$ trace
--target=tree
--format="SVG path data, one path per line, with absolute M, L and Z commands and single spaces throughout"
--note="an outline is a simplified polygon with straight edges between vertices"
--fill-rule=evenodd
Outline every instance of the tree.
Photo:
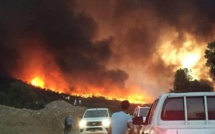
M 192 76 L 190 74 L 191 70 L 189 70 L 187 68 L 181 69 L 180 69 L 176 71 L 174 85 L 173 91 L 171 88 L 170 91 L 171 92 L 208 92 L 213 91 L 213 90 L 212 86 L 209 85 L 207 81 L 203 81 L 193 80 Z
M 191 75 L 189 74 L 189 70 L 186 68 L 182 69 L 179 69 L 176 71 L 174 83 L 174 89 L 170 91 L 173 92 L 183 92 L 187 91 L 189 86 L 189 82 L 193 79 Z
M 210 69 L 208 70 L 210 70 L 210 74 L 214 81 L 215 79 L 215 41 L 214 41 L 210 43 L 209 43 L 206 50 L 205 51 L 205 57 L 207 61 L 206 62 L 206 67 L 207 65 Z
M 212 85 L 211 87 L 208 83 L 202 82 L 195 80 L 194 81 L 190 81 L 188 91 L 193 92 L 200 92 L 204 91 L 205 92 L 209 92 L 213 91 Z
M 9 98 L 10 102 L 10 106 L 11 104 L 12 106 L 21 108 L 22 107 L 28 108 L 32 106 L 30 105 L 33 105 L 36 100 L 37 96 L 30 87 L 26 84 L 20 81 L 16 81 L 11 83 L 9 88 L 8 91 Z
M 3 93 L 5 92 L 0 91 L 0 104 L 4 104 L 7 103 L 8 98 L 7 100 L 7 94 Z

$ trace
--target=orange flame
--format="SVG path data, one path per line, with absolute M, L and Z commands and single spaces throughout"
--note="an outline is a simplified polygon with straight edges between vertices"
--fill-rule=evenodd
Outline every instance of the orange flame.
M 143 91 L 137 88 L 132 87 L 124 89 L 120 89 L 116 87 L 112 86 L 108 90 L 104 88 L 91 85 L 79 82 L 75 82 L 75 88 L 71 90 L 69 86 L 73 87 L 73 85 L 70 85 L 65 79 L 65 78 L 59 68 L 53 60 L 51 55 L 41 47 L 38 47 L 44 43 L 41 40 L 29 38 L 25 40 L 20 42 L 30 44 L 35 47 L 26 48 L 29 52 L 23 51 L 23 60 L 20 61 L 20 68 L 24 70 L 15 72 L 15 77 L 19 78 L 35 86 L 42 87 L 40 88 L 44 88 L 47 90 L 51 90 L 58 93 L 63 93 L 71 95 L 75 95 L 85 97 L 98 96 L 102 96 L 106 98 L 107 99 L 112 99 L 123 100 L 128 99 L 132 103 L 140 103 L 142 104 L 148 102 L 152 100 L 147 94 L 148 93 L 142 93 Z M 28 55 L 28 60 L 26 60 L 26 55 Z M 31 53 L 31 55 L 28 54 Z
M 174 65 L 176 70 L 180 68 L 186 68 L 191 69 L 193 73 L 193 77 L 196 79 L 200 79 L 203 72 L 207 72 L 208 69 L 205 67 L 199 67 L 205 65 L 205 60 L 203 55 L 204 55 L 205 46 L 203 42 L 199 42 L 195 39 L 191 36 L 193 35 L 186 34 L 184 35 L 185 39 L 184 40 L 180 45 L 181 46 L 180 48 L 174 47 L 178 45 L 175 45 L 172 43 L 177 43 L 173 40 L 176 39 L 178 35 L 178 33 L 174 31 L 172 31 L 168 34 L 164 35 L 163 40 L 161 40 L 160 48 L 158 51 L 159 54 L 162 55 L 162 58 L 166 65 Z M 209 76 L 206 76 L 208 77 L 204 79 L 206 79 L 210 80 Z
M 34 77 L 31 81 L 30 83 L 35 86 L 39 86 L 38 87 L 44 88 L 44 84 L 43 80 L 38 77 Z
M 15 73 L 15 77 L 19 78 L 28 82 L 35 86 L 40 86 L 38 87 L 49 89 L 55 92 L 81 96 L 83 97 L 100 96 L 106 97 L 108 99 L 113 99 L 122 100 L 127 99 L 133 103 L 142 103 L 140 104 L 152 102 L 155 96 L 152 95 L 156 94 L 160 94 L 153 91 L 151 91 L 150 83 L 147 87 L 136 86 L 142 84 L 136 84 L 129 80 L 127 82 L 125 88 L 121 89 L 117 87 L 112 86 L 107 89 L 79 82 L 72 85 L 68 82 L 63 74 L 52 58 L 47 51 L 39 47 L 37 49 L 33 48 L 33 49 L 28 48 L 28 53 L 24 51 L 23 54 L 23 60 L 19 62 L 22 64 L 20 66 L 23 70 Z M 157 52 L 159 54 L 166 65 L 174 65 L 175 70 L 179 68 L 184 67 L 191 68 L 195 77 L 195 78 L 199 78 L 202 74 L 202 72 L 206 72 L 205 68 L 201 68 L 199 63 L 203 63 L 204 61 L 202 58 L 204 48 L 195 47 L 198 43 L 190 36 L 186 34 L 186 39 L 183 44 L 181 48 L 175 48 L 172 44 L 175 34 L 170 34 L 163 38 L 165 39 L 160 41 L 159 48 Z M 28 41 L 23 43 L 34 44 L 43 44 L 43 42 L 39 40 L 31 40 L 30 43 Z M 145 82 L 153 82 L 153 80 L 146 80 L 149 78 L 145 78 Z M 28 60 L 26 60 L 26 56 L 30 53 L 32 54 L 28 56 Z M 71 90 L 70 87 L 73 87 L 75 84 L 75 88 Z M 143 81 L 142 76 L 140 81 Z M 127 69 L 126 72 L 130 72 Z M 203 46 L 202 44 L 198 46 Z M 137 77 L 135 75 L 134 79 Z M 162 84 L 161 82 L 157 84 Z M 135 68 L 137 70 L 136 65 Z

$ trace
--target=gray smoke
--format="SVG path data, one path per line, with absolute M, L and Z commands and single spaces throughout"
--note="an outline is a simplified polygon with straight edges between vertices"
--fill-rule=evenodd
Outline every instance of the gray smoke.
M 179 34 L 173 42 L 174 48 L 180 48 L 181 44 L 184 40 L 184 33 L 191 34 L 197 41 L 208 42 L 213 39 L 215 20 L 214 16 L 215 10 L 215 1 L 209 0 L 191 0 L 187 1 L 175 0 L 120 0 L 116 1 L 110 0 L 94 0 L 90 1 L 84 0 L 18 0 L 2 1 L 0 3 L 0 73 L 10 75 L 19 70 L 21 53 L 30 51 L 31 44 L 18 42 L 18 40 L 25 40 L 30 37 L 34 37 L 43 40 L 42 48 L 50 55 L 52 56 L 55 62 L 60 69 L 68 83 L 73 79 L 76 81 L 102 87 L 107 80 L 111 84 L 123 89 L 126 81 L 130 76 L 126 69 L 133 68 L 142 68 L 148 74 L 142 74 L 143 80 L 150 81 L 151 86 L 157 88 L 167 88 L 171 87 L 175 70 L 173 71 L 174 65 L 166 65 L 159 55 L 156 53 L 160 42 L 160 37 L 169 29 L 175 29 Z M 49 67 L 47 62 L 45 66 Z M 73 83 L 72 87 L 77 85 Z M 36 47 L 35 43 L 32 47 Z

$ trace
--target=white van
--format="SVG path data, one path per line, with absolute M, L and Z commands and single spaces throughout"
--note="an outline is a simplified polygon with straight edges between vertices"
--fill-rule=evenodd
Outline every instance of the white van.
M 148 115 L 140 132 L 142 134 L 215 134 L 215 93 L 213 92 L 194 92 L 190 93 L 169 93 L 161 95 L 159 98 L 155 100 L 150 109 Z

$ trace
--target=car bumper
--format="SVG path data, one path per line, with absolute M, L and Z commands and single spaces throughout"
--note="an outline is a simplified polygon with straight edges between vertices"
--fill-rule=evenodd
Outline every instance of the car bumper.
M 103 127 L 99 126 L 95 127 L 96 126 L 92 127 L 87 127 L 80 129 L 79 133 L 80 131 L 80 134 L 95 134 L 93 133 L 100 134 L 107 134 L 108 132 L 108 128 Z

